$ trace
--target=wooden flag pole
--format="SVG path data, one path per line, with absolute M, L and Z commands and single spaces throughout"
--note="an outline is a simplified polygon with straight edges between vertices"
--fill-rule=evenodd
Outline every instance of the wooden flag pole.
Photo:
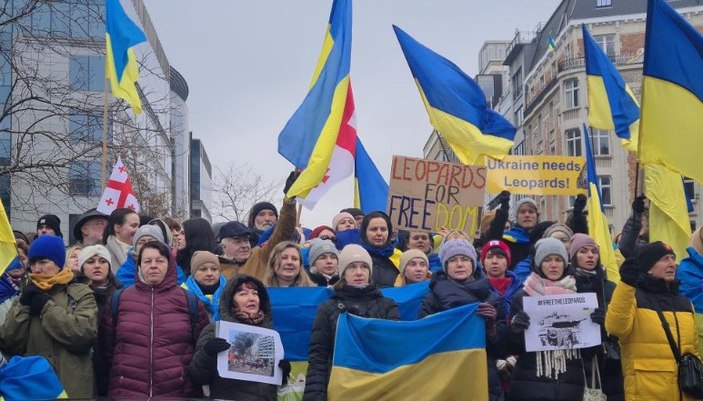
M 296 222 L 296 226 L 297 228 L 300 224 L 300 220 L 302 212 L 302 205 L 299 201 L 297 204 Z

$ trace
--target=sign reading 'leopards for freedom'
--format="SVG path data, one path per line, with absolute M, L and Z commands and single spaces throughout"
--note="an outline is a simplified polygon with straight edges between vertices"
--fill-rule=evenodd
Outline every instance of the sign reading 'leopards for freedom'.
M 394 156 L 391 171 L 387 210 L 394 227 L 414 231 L 438 231 L 442 228 L 463 230 L 471 236 L 476 230 L 484 197 L 486 182 L 486 168 L 452 163 L 399 156 Z
M 581 157 L 549 156 L 506 156 L 502 161 L 487 159 L 488 177 L 488 193 L 497 193 L 506 190 L 514 194 L 531 195 L 564 195 L 573 196 L 586 192 L 587 182 L 585 163 L 585 159 Z

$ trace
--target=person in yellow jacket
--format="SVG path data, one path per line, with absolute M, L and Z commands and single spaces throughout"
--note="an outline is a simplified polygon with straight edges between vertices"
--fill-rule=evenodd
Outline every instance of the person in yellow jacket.
M 658 241 L 639 246 L 636 257 L 628 258 L 620 268 L 621 282 L 615 290 L 606 317 L 606 328 L 609 333 L 619 337 L 621 348 L 621 360 L 624 376 L 625 394 L 627 401 L 656 400 L 694 400 L 682 392 L 678 386 L 678 366 L 657 312 L 658 309 L 662 311 L 681 354 L 690 353 L 698 356 L 698 339 L 693 308 L 690 301 L 678 293 L 678 282 L 675 278 L 677 267 L 674 253 L 671 247 Z

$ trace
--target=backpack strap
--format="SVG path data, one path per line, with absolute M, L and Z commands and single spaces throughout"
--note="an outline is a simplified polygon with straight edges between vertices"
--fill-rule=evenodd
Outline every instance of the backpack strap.
M 116 328 L 119 311 L 119 301 L 122 293 L 125 288 L 124 287 L 116 290 L 115 291 L 112 295 L 110 305 L 111 303 L 111 315 L 113 323 L 113 326 Z
M 190 319 L 191 327 L 191 332 L 193 344 L 195 345 L 197 341 L 197 326 L 199 319 L 199 312 L 198 303 L 199 301 L 196 295 L 190 291 L 184 290 L 187 302 Z

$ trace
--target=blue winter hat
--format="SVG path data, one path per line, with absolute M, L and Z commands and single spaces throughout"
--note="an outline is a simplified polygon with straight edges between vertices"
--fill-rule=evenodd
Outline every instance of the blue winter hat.
M 465 239 L 453 239 L 445 242 L 441 247 L 439 253 L 443 268 L 446 272 L 447 261 L 455 256 L 462 255 L 471 259 L 473 265 L 473 269 L 476 270 L 477 266 L 477 254 L 475 249 L 471 243 Z
M 47 235 L 43 235 L 36 238 L 31 244 L 29 250 L 29 263 L 32 264 L 37 260 L 48 259 L 52 261 L 61 269 L 64 267 L 66 256 L 65 246 L 62 238 L 55 236 Z

